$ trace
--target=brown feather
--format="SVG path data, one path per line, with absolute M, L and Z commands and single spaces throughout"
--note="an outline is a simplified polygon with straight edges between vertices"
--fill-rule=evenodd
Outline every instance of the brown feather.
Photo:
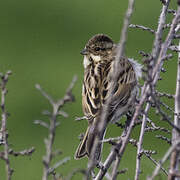
M 114 72 L 114 66 L 116 51 L 116 47 L 113 42 L 110 38 L 104 35 L 97 35 L 90 39 L 85 48 L 88 52 L 84 64 L 85 68 L 82 95 L 82 106 L 84 114 L 91 119 L 89 122 L 88 128 L 82 142 L 79 145 L 74 158 L 79 158 L 90 154 L 94 139 L 97 133 L 95 125 L 96 127 L 99 118 L 97 118 L 100 113 L 101 108 L 103 107 L 109 97 L 112 98 L 112 103 L 110 104 L 109 121 L 116 121 L 124 114 L 131 109 L 133 105 L 132 100 L 130 103 L 130 99 L 135 98 L 137 92 L 135 91 L 137 84 L 137 79 L 135 71 L 131 62 L 126 58 L 120 59 L 119 64 L 119 73 L 118 80 L 114 89 L 112 97 L 110 97 L 110 90 L 112 87 L 112 75 Z M 100 144 L 98 148 L 97 157 L 98 160 L 101 154 L 102 144 Z M 95 61 L 92 57 L 99 55 Z M 101 138 L 103 138 L 105 131 L 102 134 Z M 102 59 L 98 60 L 100 56 Z M 91 53 L 93 56 L 91 57 Z

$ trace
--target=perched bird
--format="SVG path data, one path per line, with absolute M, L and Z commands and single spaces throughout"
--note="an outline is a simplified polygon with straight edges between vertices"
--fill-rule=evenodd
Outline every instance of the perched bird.
M 94 137 L 96 134 L 94 124 L 93 122 L 98 120 L 100 113 L 101 108 L 105 105 L 108 98 L 112 99 L 110 106 L 110 110 L 108 118 L 108 121 L 113 123 L 119 120 L 121 116 L 125 114 L 133 108 L 135 101 L 136 96 L 138 92 L 138 86 L 137 88 L 138 79 L 141 75 L 141 65 L 135 61 L 131 59 L 124 57 L 120 59 L 119 76 L 114 88 L 113 95 L 110 94 L 110 90 L 112 87 L 112 76 L 116 54 L 117 49 L 117 45 L 113 42 L 111 38 L 106 35 L 102 34 L 97 34 L 90 39 L 81 53 L 84 57 L 83 63 L 84 67 L 84 78 L 82 90 L 82 108 L 85 116 L 88 117 L 88 127 L 85 134 L 76 151 L 75 155 L 75 159 L 78 159 L 87 155 L 89 157 L 91 152 L 94 139 Z M 97 156 L 99 160 L 102 148 L 102 144 L 98 149 Z M 103 139 L 104 134 L 101 138 Z M 105 134 L 105 130 L 103 133 Z

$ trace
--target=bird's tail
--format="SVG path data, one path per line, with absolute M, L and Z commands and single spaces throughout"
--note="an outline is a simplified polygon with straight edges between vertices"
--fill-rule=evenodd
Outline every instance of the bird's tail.
M 93 147 L 93 145 L 95 141 L 95 136 L 96 138 L 98 131 L 97 133 L 97 128 L 93 125 L 95 124 L 90 124 L 92 125 L 89 125 L 83 138 L 83 139 L 79 145 L 77 149 L 74 157 L 76 158 L 74 159 L 78 159 L 83 157 L 87 155 L 89 157 Z M 102 149 L 102 144 L 101 142 L 99 142 L 99 143 L 95 152 L 95 156 L 96 160 L 99 160 L 100 158 L 101 153 Z M 100 141 L 101 141 L 102 139 L 103 140 L 105 133 L 105 129 L 100 137 Z
M 84 136 L 83 139 L 78 146 L 77 150 L 76 150 L 74 158 L 77 159 L 84 157 L 86 154 L 87 156 L 87 152 L 86 145 L 88 137 L 89 129 L 91 127 L 88 127 Z

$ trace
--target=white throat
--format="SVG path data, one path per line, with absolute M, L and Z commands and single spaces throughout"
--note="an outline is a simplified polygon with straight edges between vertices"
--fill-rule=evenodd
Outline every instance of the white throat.
M 91 62 L 88 57 L 88 56 L 85 55 L 84 58 L 83 62 L 84 68 L 88 68 L 86 67 L 91 64 Z M 102 59 L 101 58 L 100 56 L 96 56 L 92 54 L 90 55 L 94 62 L 98 62 Z
M 86 55 L 85 54 L 83 62 L 84 68 L 88 68 L 86 67 L 91 63 Z
M 96 62 L 98 62 L 102 59 L 101 58 L 100 56 L 96 56 L 92 54 L 91 55 L 92 59 Z

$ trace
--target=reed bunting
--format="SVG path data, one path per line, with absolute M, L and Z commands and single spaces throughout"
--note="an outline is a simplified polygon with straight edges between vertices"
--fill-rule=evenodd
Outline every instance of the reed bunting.
M 75 159 L 78 159 L 87 155 L 89 158 L 92 148 L 94 139 L 96 134 L 95 129 L 93 126 L 93 122 L 97 120 L 100 113 L 100 109 L 105 105 L 108 98 L 112 98 L 108 120 L 113 123 L 119 121 L 120 117 L 133 109 L 133 108 L 138 91 L 137 82 L 138 84 L 138 78 L 141 77 L 141 65 L 135 61 L 131 59 L 124 57 L 120 59 L 120 64 L 118 81 L 111 97 L 110 93 L 110 89 L 112 85 L 112 76 L 114 65 L 117 47 L 117 45 L 113 42 L 111 38 L 103 34 L 99 34 L 94 36 L 89 40 L 84 49 L 81 53 L 84 57 L 83 63 L 84 67 L 84 78 L 82 90 L 82 105 L 83 111 L 86 117 L 88 117 L 88 127 L 84 136 L 76 151 L 75 155 Z M 102 148 L 102 144 L 98 149 L 97 156 L 99 160 Z M 103 134 L 102 138 L 105 136 Z

